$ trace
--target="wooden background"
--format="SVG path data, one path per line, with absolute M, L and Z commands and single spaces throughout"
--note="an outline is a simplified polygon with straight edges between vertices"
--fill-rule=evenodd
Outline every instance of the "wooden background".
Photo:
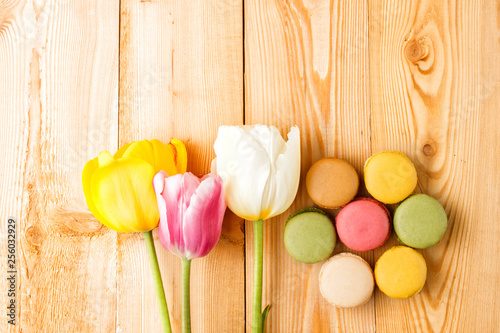
M 0 332 L 159 332 L 158 310 L 145 248 L 141 234 L 118 234 L 100 225 L 87 210 L 81 186 L 81 172 L 85 162 L 105 149 L 114 152 L 118 147 L 133 140 L 157 138 L 165 142 L 175 137 L 187 142 L 190 171 L 208 173 L 214 153 L 212 148 L 219 124 L 275 124 L 284 135 L 295 123 L 300 127 L 302 142 L 302 181 L 296 201 L 286 213 L 265 223 L 263 304 L 272 303 L 267 332 L 500 332 L 500 309 L 500 161 L 497 156 L 500 144 L 500 2 L 491 0 L 410 1 L 370 0 L 200 0 L 194 1 L 168 0 L 0 0 L 0 157 L 1 230 L 0 249 L 2 271 L 7 271 L 7 220 L 11 215 L 17 219 L 17 326 L 8 325 L 6 315 L 0 315 Z M 420 294 L 408 300 L 392 300 L 377 290 L 371 300 L 361 308 L 340 310 L 329 305 L 319 294 L 317 278 L 322 264 L 309 265 L 296 262 L 286 253 L 282 240 L 284 222 L 289 213 L 313 205 L 302 184 L 309 165 L 324 156 L 342 157 L 352 163 L 361 175 L 364 161 L 373 153 L 394 148 L 407 154 L 417 166 L 419 179 L 417 191 L 432 195 L 442 203 L 450 219 L 446 235 L 438 245 L 423 251 L 428 265 L 428 282 Z M 206 258 L 194 260 L 192 271 L 192 332 L 250 332 L 253 226 L 228 213 L 218 247 Z M 157 248 L 175 333 L 180 331 L 180 259 Z M 384 250 L 397 243 L 393 236 L 381 249 L 360 254 L 372 265 Z M 7 280 L 0 276 L 1 313 L 6 313 Z M 339 243 L 334 252 L 347 250 Z

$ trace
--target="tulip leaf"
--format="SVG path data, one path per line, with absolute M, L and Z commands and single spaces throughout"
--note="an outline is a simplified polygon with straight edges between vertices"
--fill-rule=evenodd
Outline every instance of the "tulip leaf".
M 266 322 L 267 316 L 269 312 L 270 306 L 270 304 L 268 304 L 265 308 L 262 313 L 262 333 L 265 333 L 266 329 Z

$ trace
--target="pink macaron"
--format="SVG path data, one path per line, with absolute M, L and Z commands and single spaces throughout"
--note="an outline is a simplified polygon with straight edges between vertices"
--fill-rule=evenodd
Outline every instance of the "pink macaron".
M 391 232 L 391 222 L 390 213 L 386 207 L 379 201 L 369 198 L 358 198 L 347 205 L 339 212 L 336 218 L 336 227 L 340 240 L 348 247 L 353 250 L 360 251 L 367 251 L 375 249 L 384 244 L 389 237 Z

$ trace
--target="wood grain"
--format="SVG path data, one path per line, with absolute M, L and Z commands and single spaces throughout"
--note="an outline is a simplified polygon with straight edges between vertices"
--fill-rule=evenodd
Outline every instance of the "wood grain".
M 245 88 L 245 120 L 247 124 L 262 123 L 277 126 L 285 137 L 291 126 L 298 125 L 301 131 L 302 148 L 301 183 L 296 201 L 287 212 L 264 223 L 264 267 L 263 304 L 271 304 L 267 327 L 270 332 L 339 332 L 348 331 L 375 332 L 375 304 L 373 300 L 361 308 L 348 310 L 340 310 L 328 304 L 321 296 L 318 285 L 318 277 L 322 262 L 312 265 L 296 262 L 288 254 L 283 244 L 283 231 L 285 220 L 289 214 L 299 209 L 312 206 L 304 185 L 305 175 L 311 164 L 325 156 L 345 158 L 360 172 L 365 159 L 370 156 L 370 143 L 368 77 L 368 9 L 365 1 L 286 1 L 245 1 Z M 247 222 L 246 244 L 247 288 L 247 304 L 251 304 L 253 264 L 253 238 L 251 222 Z M 372 253 L 363 253 L 363 257 L 373 263 Z M 344 251 L 345 247 L 339 243 L 334 253 Z M 251 307 L 247 307 L 247 319 L 251 318 Z M 247 320 L 247 331 L 251 330 L 251 321 Z
M 173 138 L 181 139 L 186 143 L 188 154 L 188 170 L 196 174 L 209 173 L 211 161 L 214 157 L 213 147 L 218 127 L 223 124 L 241 124 L 243 120 L 243 80 L 242 9 L 240 1 L 160 1 L 156 2 L 127 0 L 121 2 L 120 69 L 120 110 L 119 121 L 120 145 L 136 140 L 156 138 L 166 142 Z M 240 227 L 242 220 L 230 215 L 225 221 L 222 238 L 214 251 L 205 257 L 193 261 L 191 285 L 192 325 L 193 332 L 240 332 L 244 330 L 244 237 Z M 118 312 L 117 327 L 125 332 L 156 332 L 159 326 L 157 305 L 144 245 L 140 235 L 118 235 Z M 180 259 L 164 250 L 157 240 L 156 245 L 174 332 L 180 331 L 181 315 L 181 282 Z
M 17 326 L 6 324 L 6 317 L 2 315 L 1 326 L 3 332 L 57 332 L 80 331 L 107 332 L 115 330 L 116 284 L 115 261 L 115 233 L 107 230 L 87 210 L 81 187 L 81 171 L 86 161 L 103 149 L 116 149 L 117 126 L 109 126 L 117 123 L 118 21 L 118 2 L 80 1 L 3 1 L 0 5 L 0 89 L 4 127 L 1 133 L 1 152 L 2 232 L 6 231 L 4 222 L 9 215 L 17 218 L 17 260 Z M 2 275 L 2 309 L 7 302 L 5 279 Z M 6 244 L 2 236 L 1 251 L 4 259 Z M 2 259 L 3 274 L 6 261 Z
M 500 68 L 498 62 L 491 61 L 499 55 L 498 3 L 473 1 L 464 2 L 402 1 L 397 3 L 390 1 L 371 1 L 369 5 L 370 27 L 370 69 L 372 145 L 374 152 L 390 149 L 400 150 L 407 154 L 416 164 L 419 180 L 417 191 L 431 195 L 442 202 L 449 217 L 448 231 L 439 244 L 423 251 L 428 267 L 428 281 L 420 294 L 408 300 L 393 300 L 376 292 L 376 319 L 378 332 L 497 332 L 500 322 L 498 314 L 500 291 L 494 286 L 500 282 L 500 268 L 493 254 L 499 250 L 499 244 L 493 240 L 500 232 L 496 223 L 490 223 L 492 216 L 499 216 L 499 195 L 498 163 L 494 157 L 494 150 L 498 151 L 498 111 Z M 376 251 L 377 256 L 388 247 Z
M 149 264 L 141 235 L 119 235 L 103 226 L 88 212 L 81 187 L 81 171 L 86 161 L 105 149 L 113 152 L 120 146 L 134 140 L 156 138 L 166 142 L 175 137 L 187 142 L 189 171 L 207 173 L 214 155 L 212 147 L 220 124 L 262 123 L 277 126 L 284 136 L 293 124 L 300 127 L 302 143 L 302 179 L 296 201 L 285 214 L 265 222 L 263 304 L 271 303 L 267 333 L 312 332 L 497 332 L 500 325 L 500 266 L 496 254 L 500 252 L 500 169 L 499 154 L 500 94 L 500 1 L 334 0 L 202 0 L 190 1 L 4 0 L 0 2 L 0 156 L 0 259 L 4 273 L 7 256 L 7 217 L 17 219 L 17 326 L 7 325 L 5 316 L 0 321 L 0 332 L 158 332 L 159 320 Z M 371 300 L 361 308 L 340 310 L 329 305 L 318 291 L 318 275 L 322 264 L 308 265 L 293 261 L 283 246 L 283 225 L 289 213 L 313 205 L 303 185 L 307 169 L 322 156 L 336 156 L 350 161 L 361 175 L 364 162 L 372 153 L 393 149 L 403 151 L 416 163 L 419 180 L 417 190 L 440 199 L 450 219 L 446 235 L 438 245 L 422 251 L 428 263 L 428 280 L 422 292 L 409 300 L 392 300 L 377 290 Z M 253 261 L 253 227 L 228 211 L 219 245 L 205 258 L 194 260 L 192 268 L 192 332 L 250 332 Z M 180 260 L 162 249 L 155 241 L 175 333 L 180 330 Z M 393 237 L 381 249 L 360 254 L 371 264 L 398 240 Z M 0 277 L 0 305 L 7 304 L 7 279 Z M 338 243 L 334 253 L 350 250 Z

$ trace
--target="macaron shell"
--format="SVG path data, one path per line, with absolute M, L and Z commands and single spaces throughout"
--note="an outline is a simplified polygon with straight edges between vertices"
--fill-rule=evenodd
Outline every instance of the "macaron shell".
M 385 252 L 376 262 L 374 272 L 377 285 L 383 293 L 390 297 L 399 299 L 411 297 L 418 293 L 423 287 L 426 281 L 427 269 L 425 261 L 422 255 L 415 250 L 405 246 L 395 246 Z
M 359 306 L 365 304 L 370 298 L 374 289 L 374 284 L 373 271 L 367 262 L 359 256 L 349 253 L 341 253 L 334 256 L 324 263 L 320 271 L 319 280 L 320 290 L 324 298 L 332 305 L 343 308 L 350 308 Z
M 306 188 L 309 195 L 314 202 L 320 207 L 330 209 L 334 209 L 342 207 L 352 200 L 357 193 L 359 185 L 359 177 L 353 166 L 344 160 L 336 158 L 323 158 L 312 165 L 307 174 L 306 179 Z
M 322 261 L 328 258 L 332 253 L 335 247 L 336 241 L 336 237 L 334 225 L 326 213 L 318 209 L 312 209 L 308 208 L 293 214 L 289 217 L 285 225 L 284 234 L 284 243 L 288 253 L 297 261 L 305 263 L 314 263 Z
M 367 251 L 375 249 L 379 247 L 385 243 L 389 237 L 391 231 L 390 214 L 386 207 L 381 203 L 371 198 L 359 198 L 345 206 L 338 214 L 336 218 L 336 227 L 339 238 L 347 247 L 357 251 Z
M 410 195 L 415 189 L 417 182 L 417 175 L 415 167 L 409 158 L 401 152 L 395 151 L 388 151 L 375 154 L 366 161 L 364 168 L 364 175 L 365 185 L 369 193 L 376 199 L 386 204 L 392 204 L 400 202 Z
M 424 194 L 416 194 L 403 201 L 396 209 L 394 216 L 394 228 L 396 236 L 400 242 L 410 247 L 422 249 L 435 245 L 440 241 L 446 231 L 447 225 L 447 216 L 445 211 L 441 204 L 436 199 Z

